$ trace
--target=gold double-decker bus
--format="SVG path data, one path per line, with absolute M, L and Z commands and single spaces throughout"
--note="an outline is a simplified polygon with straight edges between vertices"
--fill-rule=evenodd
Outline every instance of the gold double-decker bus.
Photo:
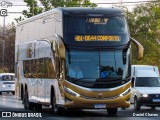
M 131 105 L 129 101 L 131 92 L 131 41 L 137 46 L 138 55 L 138 59 L 143 58 L 143 48 L 140 43 L 130 37 L 129 30 L 125 16 L 121 9 L 113 8 L 79 8 L 57 8 L 33 17 L 21 22 L 17 25 L 16 36 L 16 49 L 15 51 L 16 55 L 15 60 L 16 68 L 16 94 L 18 98 L 22 99 L 25 109 L 42 109 L 42 105 L 52 106 L 55 112 L 60 112 L 63 108 L 92 109 L 107 109 L 109 114 L 116 114 L 119 107 L 120 108 L 127 108 Z

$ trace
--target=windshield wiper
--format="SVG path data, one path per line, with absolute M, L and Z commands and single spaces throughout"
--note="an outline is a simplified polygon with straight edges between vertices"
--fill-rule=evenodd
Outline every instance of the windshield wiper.
M 113 81 L 118 81 L 122 79 L 118 77 L 117 78 L 113 77 L 108 77 L 106 78 L 98 78 L 97 77 L 96 82 L 100 82 Z
M 73 78 L 68 76 L 68 79 L 67 80 L 74 82 L 78 82 L 76 81 L 81 82 L 88 82 L 86 83 L 91 82 L 96 82 L 94 81 L 88 81 L 88 79 L 95 79 L 93 78 L 78 78 L 80 79 L 76 78 Z
M 140 84 L 138 85 L 135 86 L 137 87 L 148 87 L 146 85 Z

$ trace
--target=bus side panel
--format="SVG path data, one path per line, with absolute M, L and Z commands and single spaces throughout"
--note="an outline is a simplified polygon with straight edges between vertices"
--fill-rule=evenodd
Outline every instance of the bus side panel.
M 31 22 L 27 23 L 29 27 L 29 31 L 27 32 L 29 32 L 29 36 L 27 41 L 37 40 L 35 39 L 39 38 L 39 24 L 41 24 L 37 21 L 40 19 L 36 19 L 38 20 L 35 20 Z
M 63 31 L 63 27 L 62 24 L 63 26 L 62 19 L 62 14 L 61 13 L 57 13 L 58 19 L 56 19 L 56 34 L 57 34 L 63 37 L 63 32 L 62 29 Z
M 21 27 L 21 31 L 20 35 L 21 33 L 21 38 L 20 43 L 28 41 L 29 35 L 29 31 L 30 29 L 28 24 L 24 24 L 26 25 L 22 25 Z

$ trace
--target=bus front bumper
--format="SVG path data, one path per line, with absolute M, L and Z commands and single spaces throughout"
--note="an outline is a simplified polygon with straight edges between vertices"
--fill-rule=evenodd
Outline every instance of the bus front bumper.
M 85 109 L 89 108 L 88 109 L 98 108 L 97 106 L 99 106 L 99 108 L 104 108 L 104 109 L 107 108 L 126 108 L 130 107 L 130 103 L 129 101 L 131 93 L 128 93 L 128 94 L 124 96 L 120 96 L 116 98 L 112 99 L 102 99 L 104 98 L 98 99 L 89 99 L 89 98 L 87 99 L 80 96 L 76 97 L 78 96 L 73 96 L 67 93 L 66 94 L 66 98 L 65 107 L 68 108 L 87 108 Z

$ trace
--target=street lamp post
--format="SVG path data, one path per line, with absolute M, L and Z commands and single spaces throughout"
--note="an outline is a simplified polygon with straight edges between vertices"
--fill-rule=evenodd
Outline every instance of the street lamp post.
M 3 22 L 3 26 L 2 39 L 2 69 L 4 67 L 5 53 L 5 35 L 4 37 L 5 31 L 5 16 L 2 17 L 4 17 Z

